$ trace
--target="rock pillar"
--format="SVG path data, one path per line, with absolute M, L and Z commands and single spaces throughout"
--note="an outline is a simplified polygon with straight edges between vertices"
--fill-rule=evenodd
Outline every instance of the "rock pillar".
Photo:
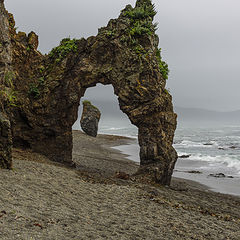
M 88 101 L 83 101 L 83 111 L 82 116 L 80 121 L 81 125 L 81 127 L 85 133 L 96 138 L 98 130 L 98 125 L 101 115 L 100 111 Z

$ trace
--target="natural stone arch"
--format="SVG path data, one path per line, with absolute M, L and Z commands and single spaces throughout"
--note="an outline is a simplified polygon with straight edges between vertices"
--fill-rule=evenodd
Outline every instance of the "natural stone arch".
M 155 14 L 153 5 L 150 0 L 138 0 L 134 9 L 129 4 L 121 13 L 118 19 L 111 20 L 106 27 L 99 29 L 98 36 L 77 40 L 64 39 L 59 46 L 52 50 L 49 54 L 44 56 L 37 51 L 38 38 L 32 31 L 28 36 L 24 33 L 15 33 L 13 15 L 9 15 L 10 26 L 9 31 L 12 39 L 13 57 L 13 66 L 15 73 L 14 83 L 17 96 L 17 108 L 8 109 L 11 120 L 14 140 L 15 145 L 29 146 L 34 150 L 46 155 L 55 161 L 72 164 L 72 126 L 77 119 L 79 103 L 87 88 L 94 86 L 98 83 L 111 84 L 118 99 L 120 108 L 129 118 L 132 124 L 138 127 L 139 131 L 140 159 L 141 166 L 139 172 L 143 172 L 161 184 L 169 184 L 177 156 L 176 152 L 172 146 L 176 122 L 176 115 L 173 111 L 172 100 L 171 96 L 165 88 L 166 79 L 158 65 L 162 64 L 158 48 L 158 38 L 155 32 L 155 27 L 152 23 Z

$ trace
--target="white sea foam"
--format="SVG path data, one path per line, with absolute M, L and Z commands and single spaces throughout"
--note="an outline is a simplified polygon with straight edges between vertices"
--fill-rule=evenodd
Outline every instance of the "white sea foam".
M 208 162 L 211 166 L 215 166 L 218 167 L 221 165 L 224 167 L 233 168 L 239 172 L 240 175 L 240 157 L 235 156 L 223 155 L 213 156 L 198 154 L 193 154 L 195 155 L 191 155 L 188 159 L 194 161 L 201 161 Z
M 107 130 L 111 131 L 114 130 L 115 131 L 122 130 L 126 129 L 123 127 L 119 128 L 113 127 L 107 128 L 109 127 L 105 127 L 104 129 L 103 127 L 103 130 Z
M 198 147 L 202 145 L 201 143 L 191 141 L 187 140 L 184 140 L 180 142 L 173 145 L 177 148 L 178 147 L 186 147 L 184 146 L 191 147 Z
M 221 171 L 225 168 L 227 172 L 233 173 L 240 174 L 240 158 L 238 149 L 230 149 L 229 146 L 240 146 L 240 141 L 239 143 L 240 136 L 234 134 L 229 132 L 228 128 L 225 132 L 225 129 L 208 129 L 208 131 L 199 131 L 195 129 L 191 132 L 185 129 L 182 129 L 177 131 L 174 141 L 175 142 L 174 146 L 178 152 L 178 156 L 185 155 L 192 155 L 185 160 L 198 161 L 203 163 L 203 168 L 207 168 L 212 170 Z M 130 126 L 117 125 L 108 124 L 110 125 L 105 124 L 99 129 L 99 133 L 125 136 L 137 139 L 137 128 Z M 139 148 L 135 155 L 138 156 Z M 219 149 L 219 147 L 223 148 L 225 150 Z M 125 148 L 124 151 L 128 152 Z M 227 134 L 222 134 L 224 132 Z M 221 133 L 221 136 L 218 134 Z
M 215 141 L 203 142 L 205 143 L 200 142 L 196 142 L 188 140 L 184 140 L 180 142 L 174 144 L 174 147 L 178 148 L 179 147 L 192 147 L 194 148 L 199 147 L 203 147 L 208 148 L 214 146 L 216 147 L 217 145 L 218 147 L 218 143 Z

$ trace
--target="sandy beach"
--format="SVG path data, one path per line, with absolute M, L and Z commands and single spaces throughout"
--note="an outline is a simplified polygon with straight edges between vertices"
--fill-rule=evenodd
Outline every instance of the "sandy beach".
M 213 192 L 201 184 L 186 180 L 174 178 L 170 187 L 154 186 L 138 182 L 133 179 L 126 180 L 117 178 L 116 171 L 123 171 L 128 174 L 134 173 L 139 168 L 137 164 L 129 160 L 119 151 L 110 147 L 118 145 L 131 143 L 131 139 L 123 137 L 107 135 L 100 135 L 96 138 L 89 137 L 79 131 L 74 131 L 74 149 L 73 156 L 78 168 L 73 169 L 50 161 L 41 155 L 26 150 L 14 149 L 14 171 L 1 170 L 0 179 L 0 240 L 52 239 L 60 240 L 81 239 L 186 239 L 239 239 L 240 233 L 240 198 Z

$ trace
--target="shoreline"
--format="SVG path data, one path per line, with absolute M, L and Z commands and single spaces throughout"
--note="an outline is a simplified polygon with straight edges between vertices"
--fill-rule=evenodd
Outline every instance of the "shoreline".
M 179 158 L 176 163 L 172 179 L 182 179 L 188 181 L 192 181 L 192 184 L 200 184 L 200 186 L 203 186 L 203 189 L 219 193 L 227 194 L 240 197 L 240 177 L 235 176 L 232 178 L 225 177 L 223 178 L 210 177 L 209 175 L 214 173 L 213 172 L 207 171 L 202 168 L 205 162 L 197 161 L 191 161 L 187 159 L 183 159 Z M 115 146 L 114 149 L 116 149 L 127 155 L 126 158 L 130 160 L 139 164 L 139 161 L 138 152 L 139 149 L 134 146 L 138 143 L 136 139 L 132 138 L 132 147 L 131 143 L 120 145 Z M 201 173 L 196 173 L 199 171 Z
M 70 168 L 62 164 L 53 162 L 46 157 L 28 150 L 14 149 L 13 156 L 13 171 L 1 170 L 0 179 L 0 231 L 2 240 L 23 239 L 43 240 L 58 239 L 70 240 L 75 239 L 150 239 L 155 240 L 162 239 L 177 240 L 188 239 L 205 240 L 234 239 L 238 240 L 240 235 L 240 198 L 232 196 L 209 191 L 202 185 L 191 181 L 174 178 L 170 187 L 166 187 L 156 184 L 152 185 L 129 179 L 119 178 L 115 171 L 123 171 L 129 174 L 134 173 L 139 166 L 126 158 L 126 155 L 111 147 L 120 144 L 132 143 L 129 138 L 107 135 L 100 135 L 96 138 L 90 137 L 80 132 L 73 131 L 74 146 L 73 157 L 77 164 L 77 169 Z
M 215 177 L 210 175 L 212 174 L 216 174 L 221 173 L 223 172 L 214 172 L 204 169 L 204 164 L 206 164 L 205 162 L 197 161 L 193 161 L 186 159 L 181 159 L 179 158 L 176 164 L 175 169 L 173 175 L 173 177 L 177 177 L 179 178 L 186 179 L 198 182 L 206 186 L 207 186 L 210 191 L 216 192 L 224 194 L 227 194 L 240 197 L 240 176 L 229 176 L 224 170 L 224 177 Z

